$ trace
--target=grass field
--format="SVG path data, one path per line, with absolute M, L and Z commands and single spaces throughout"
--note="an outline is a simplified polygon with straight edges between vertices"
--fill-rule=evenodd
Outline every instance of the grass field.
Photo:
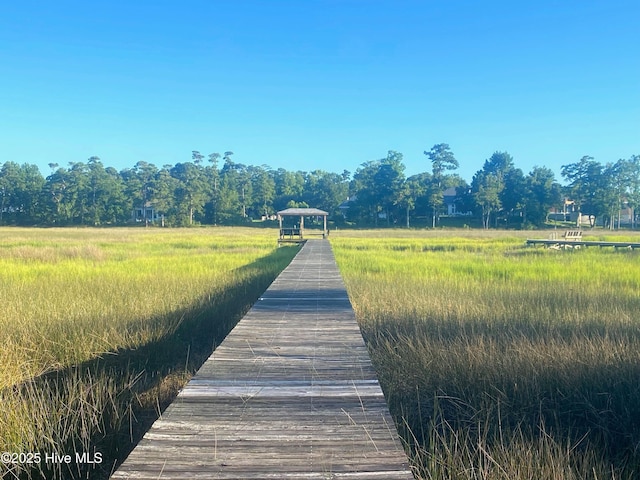
M 99 466 L 77 465 L 51 470 L 39 465 L 0 464 L 0 477 L 11 478 L 21 474 L 35 478 L 106 478 L 115 461 L 123 457 L 144 430 L 250 306 L 295 254 L 296 248 L 276 248 L 276 232 L 262 229 L 200 229 L 178 230 L 138 229 L 0 229 L 0 282 L 1 288 L 0 345 L 0 452 L 100 453 L 104 459 Z
M 640 252 L 608 249 L 552 250 L 524 246 L 525 236 L 545 238 L 547 233 L 388 230 L 331 232 L 332 245 L 391 409 L 405 438 L 419 479 L 628 479 L 640 472 Z M 0 464 L 2 478 L 105 478 L 205 358 L 298 250 L 275 247 L 275 231 L 242 228 L 169 230 L 145 229 L 0 229 L 0 406 L 0 451 L 102 454 L 102 464 L 42 469 Z M 584 239 L 608 239 L 605 232 Z
M 524 246 L 525 236 L 546 239 L 547 233 L 463 232 L 353 232 L 333 232 L 330 239 L 390 407 L 408 443 L 420 479 L 634 479 L 640 467 L 640 252 L 596 248 L 559 251 Z M 605 233 L 589 237 L 585 239 L 606 239 Z

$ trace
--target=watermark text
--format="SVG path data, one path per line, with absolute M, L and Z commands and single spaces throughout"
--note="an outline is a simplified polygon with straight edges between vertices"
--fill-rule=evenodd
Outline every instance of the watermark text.
M 92 453 L 86 452 L 73 452 L 72 454 L 56 452 L 49 452 L 45 453 L 39 452 L 0 452 L 0 463 L 7 465 L 43 465 L 84 464 L 102 464 L 102 453 L 97 451 Z

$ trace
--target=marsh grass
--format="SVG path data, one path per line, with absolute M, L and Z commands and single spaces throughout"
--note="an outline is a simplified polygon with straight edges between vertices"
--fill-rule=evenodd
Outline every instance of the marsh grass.
M 393 237 L 366 238 L 366 232 L 340 232 L 330 237 L 337 259 L 391 409 L 406 440 L 419 478 L 448 479 L 529 479 L 632 478 L 640 468 L 640 323 L 640 252 L 591 249 L 556 251 L 524 246 L 524 235 L 513 233 L 482 233 L 412 232 Z
M 295 254 L 296 248 L 276 248 L 274 232 L 250 229 L 161 230 L 148 229 L 74 230 L 0 229 L 0 274 L 2 314 L 0 318 L 0 405 L 0 451 L 17 452 L 101 453 L 104 461 L 98 465 L 73 464 L 54 468 L 42 464 L 33 469 L 9 465 L 0 465 L 2 478 L 106 478 L 209 354 Z

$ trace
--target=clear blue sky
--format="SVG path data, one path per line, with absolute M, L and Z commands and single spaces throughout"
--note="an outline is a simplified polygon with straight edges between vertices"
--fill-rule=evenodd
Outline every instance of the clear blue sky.
M 549 166 L 559 175 L 559 167 L 588 155 L 603 163 L 640 154 L 640 4 L 637 0 L 499 1 L 266 0 L 44 1 L 4 1 L 0 9 L 0 162 L 36 163 L 46 176 L 51 162 L 62 166 L 98 155 L 105 165 L 121 169 L 143 160 L 160 166 L 190 160 L 192 149 L 203 153 L 235 151 L 235 162 L 296 170 L 354 171 L 363 162 L 384 157 L 389 149 L 403 152 L 408 175 L 431 169 L 423 152 L 437 143 L 448 143 L 461 164 L 458 172 L 468 181 L 494 151 L 508 151 L 525 174 L 535 165 Z

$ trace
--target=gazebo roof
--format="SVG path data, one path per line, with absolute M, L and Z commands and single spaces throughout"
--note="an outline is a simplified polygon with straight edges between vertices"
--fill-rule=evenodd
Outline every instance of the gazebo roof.
M 276 213 L 280 216 L 328 216 L 328 212 L 314 208 L 289 208 Z

